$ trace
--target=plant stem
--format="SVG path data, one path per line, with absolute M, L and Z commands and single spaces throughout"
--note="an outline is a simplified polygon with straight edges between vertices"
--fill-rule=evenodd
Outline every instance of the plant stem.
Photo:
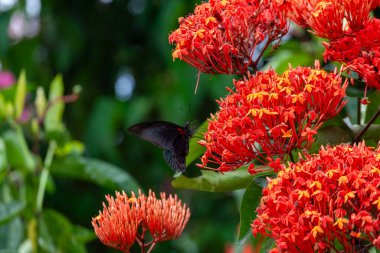
M 151 253 L 151 252 L 155 246 L 156 244 L 156 242 L 153 242 L 147 252 L 147 253 Z
M 373 115 L 366 125 L 358 134 L 354 139 L 352 142 L 352 144 L 359 142 L 359 141 L 362 137 L 364 134 L 374 122 L 380 115 L 380 107 L 379 107 L 377 112 Z
M 53 159 L 54 154 L 56 147 L 57 146 L 55 141 L 50 141 L 49 146 L 44 162 L 44 166 L 42 171 L 39 185 L 37 194 L 36 205 L 36 212 L 38 213 L 42 211 L 44 196 L 46 188 L 49 173 L 49 169 Z

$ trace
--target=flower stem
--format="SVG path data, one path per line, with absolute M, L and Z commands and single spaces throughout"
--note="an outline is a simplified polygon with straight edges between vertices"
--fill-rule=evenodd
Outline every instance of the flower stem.
M 380 115 L 380 107 L 379 107 L 377 112 L 373 115 L 366 125 L 358 134 L 354 139 L 352 142 L 352 144 L 359 142 L 364 134 L 374 122 Z
M 52 140 L 49 144 L 49 146 L 44 162 L 44 166 L 42 171 L 36 199 L 36 212 L 39 213 L 42 209 L 45 191 L 47 183 L 49 173 L 49 169 L 53 159 L 54 154 L 56 147 L 56 142 Z
M 156 244 L 156 242 L 153 242 L 147 252 L 147 253 L 151 253 L 151 252 L 155 246 Z

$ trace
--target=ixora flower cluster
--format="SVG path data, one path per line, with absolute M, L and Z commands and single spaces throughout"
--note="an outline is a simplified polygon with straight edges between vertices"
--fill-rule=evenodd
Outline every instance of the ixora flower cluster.
M 324 252 L 328 249 L 338 252 L 366 252 L 373 246 L 380 248 L 380 145 L 376 149 L 368 148 L 364 142 L 354 146 L 342 144 L 334 147 L 321 148 L 318 154 L 309 156 L 296 163 L 291 163 L 280 171 L 277 178 L 269 180 L 268 186 L 263 190 L 263 196 L 255 219 L 252 224 L 253 234 L 262 233 L 275 239 L 277 247 L 273 252 Z
M 181 234 L 190 216 L 190 209 L 178 199 L 176 195 L 167 197 L 165 193 L 161 193 L 161 199 L 158 199 L 151 190 L 146 197 L 140 190 L 137 197 L 133 191 L 130 196 L 122 192 L 123 193 L 116 192 L 116 198 L 108 195 L 106 197 L 108 204 L 103 203 L 103 211 L 91 220 L 96 234 L 103 244 L 120 250 L 123 252 L 128 253 L 136 240 L 144 253 L 145 248 L 149 248 L 149 253 L 157 243 L 178 238 Z M 149 231 L 152 240 L 147 243 L 146 232 Z
M 369 13 L 380 4 L 380 0 L 347 0 L 343 1 L 327 0 L 322 1 L 308 0 L 298 0 L 296 1 L 285 1 L 284 5 L 286 6 L 288 15 L 293 21 L 302 26 L 311 28 L 316 35 L 331 40 L 323 44 L 326 48 L 324 55 L 324 60 L 337 61 L 346 64 L 347 69 L 355 71 L 363 80 L 368 86 L 380 89 L 380 21 L 370 17 Z
M 380 247 L 380 147 L 372 150 L 363 143 L 353 146 L 343 144 L 321 148 L 317 155 L 306 154 L 315 139 L 317 131 L 323 123 L 339 114 L 345 104 L 347 81 L 342 79 L 342 71 L 355 71 L 368 86 L 380 89 L 380 21 L 370 16 L 370 12 L 380 5 L 379 0 L 230 0 L 210 0 L 197 6 L 193 14 L 179 20 L 179 28 L 169 36 L 169 42 L 175 45 L 172 56 L 188 63 L 204 73 L 243 75 L 241 79 L 234 81 L 234 89 L 228 89 L 229 94 L 218 101 L 219 111 L 211 116 L 207 130 L 199 143 L 206 147 L 200 167 L 227 173 L 249 163 L 248 171 L 253 174 L 260 170 L 253 167 L 253 159 L 268 165 L 279 174 L 276 179 L 270 179 L 268 185 L 264 190 L 257 217 L 252 224 L 253 235 L 260 233 L 275 238 L 277 247 L 272 252 L 366 252 L 373 246 Z M 273 43 L 276 47 L 288 30 L 287 18 L 325 39 L 324 61 L 337 61 L 343 64 L 342 70 L 331 73 L 322 69 L 317 62 L 314 68 L 306 67 L 290 68 L 280 75 L 273 70 L 258 72 L 257 65 L 265 49 Z M 284 165 L 284 161 L 295 149 L 302 149 L 301 161 Z
M 216 170 L 223 172 L 233 170 L 251 162 L 252 160 L 257 159 L 264 163 L 269 163 L 277 157 L 282 158 L 295 148 L 304 149 L 310 148 L 317 130 L 323 122 L 337 115 L 345 104 L 344 98 L 347 81 L 342 85 L 342 79 L 339 73 L 328 73 L 320 68 L 317 61 L 315 68 L 302 67 L 292 68 L 279 75 L 272 70 L 258 73 L 254 76 L 250 76 L 247 80 L 234 81 L 235 91 L 229 90 L 230 94 L 225 98 L 219 101 L 220 109 L 218 113 L 212 117 L 209 123 L 208 130 L 200 144 L 207 148 L 202 158 L 202 167 L 206 167 L 208 163 L 217 164 Z M 256 173 L 255 169 L 249 172 Z
M 275 41 L 279 44 L 279 39 L 287 33 L 287 26 L 286 17 L 276 4 L 276 1 L 268 0 L 211 0 L 198 5 L 195 9 L 194 14 L 179 19 L 180 27 L 169 36 L 169 42 L 176 45 L 176 47 L 172 54 L 174 60 L 178 58 L 187 62 L 202 72 L 207 73 L 236 74 L 245 74 L 249 68 L 256 70 L 257 64 L 266 48 Z M 265 41 L 259 50 L 258 45 Z

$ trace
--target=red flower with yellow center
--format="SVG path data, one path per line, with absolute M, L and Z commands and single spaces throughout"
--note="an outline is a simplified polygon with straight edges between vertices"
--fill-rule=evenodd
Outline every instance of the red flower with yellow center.
M 202 166 L 206 167 L 208 163 L 217 165 L 216 170 L 223 172 L 232 170 L 249 163 L 256 158 L 264 163 L 273 161 L 276 156 L 281 158 L 295 148 L 309 148 L 313 142 L 317 130 L 323 122 L 337 115 L 345 104 L 344 100 L 347 82 L 342 83 L 340 74 L 325 72 L 316 63 L 316 68 L 298 67 L 287 71 L 280 75 L 271 70 L 264 72 L 260 72 L 246 80 L 234 81 L 236 91 L 229 90 L 230 94 L 225 98 L 218 102 L 220 106 L 220 111 L 210 119 L 208 130 L 204 135 L 204 140 L 199 143 L 207 148 L 202 158 Z
M 318 154 L 309 156 L 295 164 L 291 163 L 287 166 L 283 165 L 276 179 L 271 179 L 264 190 L 260 205 L 257 211 L 257 216 L 252 225 L 253 235 L 261 233 L 275 239 L 279 252 L 342 252 L 363 252 L 373 246 L 380 248 L 380 146 L 376 149 L 368 147 L 363 143 L 353 146 L 343 144 L 333 147 L 321 148 Z
M 169 42 L 176 45 L 172 54 L 174 59 L 178 58 L 186 62 L 205 73 L 245 74 L 250 67 L 256 70 L 256 66 L 264 50 L 273 42 L 281 38 L 287 31 L 287 24 L 286 19 L 282 12 L 278 9 L 274 1 L 264 0 L 210 0 L 209 2 L 203 3 L 196 7 L 193 14 L 179 20 L 180 27 L 169 36 Z M 266 41 L 261 51 L 255 53 L 255 50 L 260 43 Z
M 161 193 L 161 199 L 157 199 L 154 193 L 150 191 L 147 197 L 139 191 L 139 197 L 132 192 L 129 198 L 123 191 L 122 193 L 116 192 L 116 198 L 106 195 L 108 206 L 103 203 L 103 211 L 91 220 L 96 234 L 103 244 L 120 250 L 127 253 L 137 240 L 141 248 L 149 247 L 153 248 L 157 242 L 175 239 L 180 236 L 190 216 L 189 208 L 178 199 L 176 195 L 167 197 L 165 193 Z M 145 242 L 144 238 L 146 231 L 150 232 L 152 238 L 152 242 Z
M 304 27 L 310 27 L 317 36 L 332 40 L 340 38 L 353 32 L 361 30 L 367 25 L 370 20 L 369 13 L 379 5 L 380 1 L 376 0 L 342 0 L 338 1 L 334 0 L 285 0 L 282 6 L 286 6 L 287 14 L 290 19 L 296 23 Z
M 365 81 L 368 86 L 380 89 L 380 19 L 372 19 L 367 26 L 357 32 L 352 33 L 350 36 L 346 36 L 336 40 L 326 43 L 325 44 L 326 50 L 324 54 L 325 61 L 329 60 L 332 61 L 338 61 L 346 64 L 347 68 L 357 72 L 360 77 Z

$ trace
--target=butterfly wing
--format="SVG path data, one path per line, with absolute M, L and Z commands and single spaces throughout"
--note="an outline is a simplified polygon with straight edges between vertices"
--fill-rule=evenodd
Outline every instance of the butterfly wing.
M 170 149 L 165 149 L 163 155 L 165 160 L 172 169 L 176 172 L 182 172 L 186 170 L 186 157 L 189 151 L 189 140 L 190 136 L 186 135 L 184 135 L 178 134 L 173 141 L 173 147 Z
M 171 122 L 159 121 L 154 121 L 152 122 L 147 122 L 141 123 L 131 126 L 128 130 L 129 132 L 134 134 L 147 141 L 151 142 L 151 143 L 164 149 L 172 149 L 176 137 L 179 133 L 179 129 L 183 129 L 184 128 Z
M 175 124 L 170 122 L 160 121 L 156 121 L 152 122 L 146 122 L 137 124 L 127 129 L 129 132 L 134 134 L 147 141 L 164 149 L 163 155 L 165 160 L 172 169 L 177 172 L 183 172 L 186 168 L 186 157 L 189 151 L 189 140 L 192 134 L 188 124 L 184 127 Z

